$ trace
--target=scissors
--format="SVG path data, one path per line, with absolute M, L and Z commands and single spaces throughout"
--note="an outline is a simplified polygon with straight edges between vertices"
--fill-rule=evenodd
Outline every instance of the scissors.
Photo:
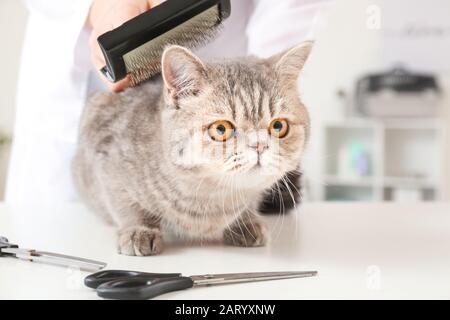
M 194 287 L 225 284 L 251 282 L 294 278 L 311 277 L 317 275 L 317 271 L 270 272 L 242 273 L 216 274 L 212 274 L 188 276 L 183 276 L 179 273 L 149 273 L 133 271 L 117 270 L 104 270 L 85 277 L 85 285 L 90 288 L 96 289 L 97 295 L 103 298 L 114 299 L 141 300 L 150 299 L 162 294 L 174 291 L 182 290 Z
M 10 243 L 7 238 L 0 236 L 0 257 L 9 256 L 33 262 L 40 262 L 70 267 L 76 267 L 82 270 L 91 271 L 97 271 L 106 267 L 106 263 L 82 258 L 54 253 L 29 249 L 21 249 L 18 245 Z

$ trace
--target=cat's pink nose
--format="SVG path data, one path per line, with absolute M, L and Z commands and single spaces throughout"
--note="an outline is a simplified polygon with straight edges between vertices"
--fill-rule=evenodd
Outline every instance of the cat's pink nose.
M 258 154 L 260 154 L 268 147 L 267 145 L 263 143 L 257 142 L 256 144 L 250 145 L 250 147 L 256 150 Z

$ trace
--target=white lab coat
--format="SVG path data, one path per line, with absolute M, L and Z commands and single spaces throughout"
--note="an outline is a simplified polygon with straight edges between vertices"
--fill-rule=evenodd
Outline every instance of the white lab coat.
M 20 71 L 17 100 L 16 120 L 11 161 L 7 185 L 6 202 L 24 204 L 65 202 L 76 199 L 70 172 L 70 162 L 75 150 L 79 118 L 89 93 L 102 88 L 89 62 L 88 31 L 84 26 L 92 0 L 26 0 L 26 4 L 30 12 Z M 204 57 L 229 57 L 253 54 L 260 56 L 269 56 L 314 36 L 314 26 L 319 15 L 328 4 L 327 0 L 232 0 L 232 14 L 225 23 L 223 32 L 217 39 L 197 53 Z

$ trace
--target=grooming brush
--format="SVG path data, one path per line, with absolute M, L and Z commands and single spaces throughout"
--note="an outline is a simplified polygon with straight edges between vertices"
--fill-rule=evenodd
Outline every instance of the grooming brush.
M 159 5 L 126 22 L 119 27 L 100 36 L 98 42 L 105 58 L 106 66 L 100 70 L 111 82 L 116 82 L 128 76 L 132 87 L 159 73 L 161 69 L 160 61 L 165 47 L 169 44 L 176 44 L 194 49 L 206 43 L 216 36 L 224 19 L 228 18 L 231 9 L 230 0 L 167 0 Z

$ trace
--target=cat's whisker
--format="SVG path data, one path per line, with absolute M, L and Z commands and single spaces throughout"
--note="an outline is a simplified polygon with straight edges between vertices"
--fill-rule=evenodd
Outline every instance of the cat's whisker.
M 278 196 L 280 206 L 279 207 L 278 215 L 274 225 L 273 228 L 273 233 L 275 234 L 276 230 L 277 231 L 279 223 L 279 217 L 281 213 L 281 199 L 279 191 L 277 187 L 277 182 L 270 187 L 273 199 L 275 199 L 276 196 Z
M 298 208 L 295 208 L 295 213 L 294 211 L 295 217 L 294 216 L 295 222 L 295 234 L 297 238 L 298 234 L 298 216 L 299 212 Z M 290 179 L 287 179 L 287 180 L 295 189 L 296 190 L 300 200 L 302 203 L 303 197 L 301 191 L 299 190 L 298 189 L 295 185 Z M 298 179 L 301 179 L 301 177 L 303 174 L 304 173 L 300 173 L 300 178 Z
M 279 215 L 278 215 L 276 224 L 278 231 L 276 238 L 278 239 L 280 236 L 284 224 L 285 206 L 284 201 L 279 183 L 277 180 L 276 184 L 277 190 L 279 197 L 280 204 Z M 279 221 L 281 218 L 281 223 L 279 227 L 278 228 Z
M 235 179 L 231 179 L 232 193 L 232 200 L 233 214 L 235 215 L 236 219 L 235 221 L 238 223 L 239 228 L 241 232 L 241 237 L 244 239 L 246 247 L 247 245 L 247 243 L 244 232 L 244 228 L 243 230 L 241 224 L 241 221 L 245 228 L 245 225 L 242 220 L 242 213 L 238 212 L 236 212 L 234 205 L 234 191 L 236 190 L 235 187 Z
M 203 182 L 206 178 L 206 176 L 205 176 L 202 178 L 201 179 L 196 189 L 195 195 L 194 198 L 196 202 L 198 199 L 198 193 L 201 186 Z
M 233 182 L 233 178 L 232 176 L 229 180 L 230 183 L 231 197 L 232 204 L 233 214 L 235 218 L 235 224 L 236 222 L 241 232 L 241 236 L 244 240 L 246 242 L 244 231 L 241 226 L 241 215 L 238 213 L 236 213 L 236 209 L 234 205 L 234 196 Z M 246 244 L 247 246 L 247 243 Z
M 208 218 L 208 214 L 210 209 L 210 202 L 212 197 L 208 195 L 206 205 L 205 204 L 205 209 L 202 216 L 203 220 L 203 223 L 206 223 Z M 216 183 L 216 187 L 219 186 L 220 186 L 220 181 L 222 180 L 222 176 L 218 183 Z M 200 183 L 202 183 L 205 177 L 204 177 Z
M 222 215 L 225 227 L 229 232 L 230 235 L 232 239 L 233 242 L 234 240 L 233 234 L 237 235 L 232 229 L 229 221 L 227 218 L 227 214 L 225 210 L 225 197 L 222 197 Z M 228 185 L 228 181 L 226 181 L 230 178 L 227 176 L 221 176 L 219 185 L 222 186 L 223 183 L 226 187 Z
M 291 189 L 287 183 L 285 178 L 284 175 L 281 179 L 281 180 L 284 184 L 286 187 L 293 202 L 294 208 L 296 208 L 296 203 L 295 198 L 293 194 Z
M 251 213 L 252 214 L 258 215 L 253 209 L 249 207 L 249 206 L 245 200 L 245 196 L 244 198 L 238 193 L 242 192 L 241 190 L 237 188 L 238 196 L 239 196 L 241 201 L 243 200 L 245 211 L 247 211 Z M 246 228 L 247 230 L 254 240 L 256 240 L 256 236 L 251 232 L 249 231 L 247 227 Z M 253 230 L 257 230 L 256 229 L 253 223 L 252 219 L 248 219 L 250 220 L 251 227 L 252 225 Z M 241 215 L 242 217 L 242 214 Z M 244 225 L 245 227 L 245 224 Z
M 295 236 L 297 236 L 298 232 L 297 214 L 298 214 L 296 201 L 291 189 L 286 181 L 287 179 L 293 186 L 292 182 L 289 181 L 291 180 L 284 178 L 286 177 L 282 177 L 282 180 L 288 190 L 289 193 L 292 199 L 294 207 L 294 211 L 295 227 Z M 294 187 L 297 191 L 300 196 L 301 196 L 298 190 L 294 184 Z
M 258 216 L 259 214 L 257 211 L 250 207 L 248 202 L 243 194 L 242 190 L 240 188 L 236 188 L 237 193 L 241 202 L 243 203 L 245 211 L 249 212 L 251 214 L 255 214 L 253 215 Z M 248 229 L 246 225 L 244 224 L 245 227 L 254 240 L 256 240 L 256 236 L 249 230 Z M 251 225 L 254 231 L 255 230 L 257 229 L 253 223 L 252 219 L 249 219 Z
M 225 222 L 226 229 L 228 230 L 233 242 L 235 241 L 234 238 L 233 234 L 238 235 L 232 230 L 231 225 L 226 218 L 227 215 L 225 211 L 225 197 L 222 197 L 222 208 L 223 218 Z M 228 180 L 226 179 L 230 178 L 227 176 L 223 176 L 222 178 L 221 176 L 221 181 L 224 179 Z M 227 185 L 229 183 L 226 181 L 225 185 Z
M 252 233 L 248 228 L 247 225 L 243 219 L 243 215 L 248 208 L 247 202 L 243 201 L 243 208 L 244 208 L 241 212 L 237 212 L 238 216 L 238 219 L 241 220 L 244 227 L 247 232 L 256 240 L 255 236 Z M 236 193 L 237 199 L 238 201 L 241 200 L 239 194 L 240 189 L 236 187 L 236 181 L 237 180 L 233 179 L 234 185 L 234 189 L 233 189 Z M 247 240 L 245 236 L 243 229 L 242 231 L 242 235 L 245 241 L 245 245 L 247 246 Z M 251 219 L 250 222 L 252 223 Z M 252 227 L 254 227 L 253 224 Z

